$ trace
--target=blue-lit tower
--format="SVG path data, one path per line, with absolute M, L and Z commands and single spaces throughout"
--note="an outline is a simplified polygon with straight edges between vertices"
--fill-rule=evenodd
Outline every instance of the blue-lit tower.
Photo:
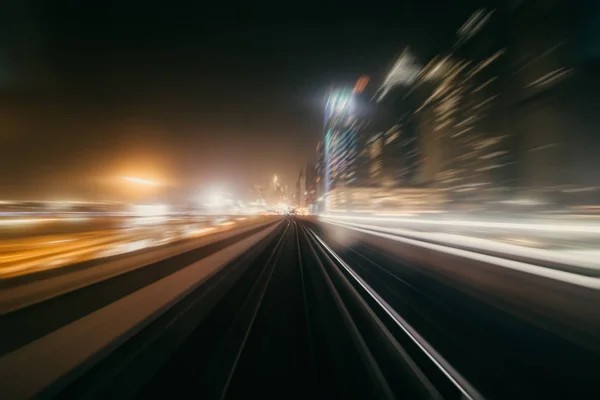
M 332 189 L 351 186 L 356 179 L 356 175 L 358 148 L 358 128 L 355 116 L 353 92 L 351 89 L 334 89 L 329 92 L 325 112 L 324 129 L 325 133 L 324 146 L 324 155 L 325 205 L 325 209 L 329 208 L 327 198 Z

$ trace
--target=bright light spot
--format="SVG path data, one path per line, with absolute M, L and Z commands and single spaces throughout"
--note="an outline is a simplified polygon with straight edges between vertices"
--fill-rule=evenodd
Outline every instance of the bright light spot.
M 117 246 L 107 250 L 102 254 L 103 257 L 107 257 L 137 251 L 151 246 L 152 244 L 151 240 L 145 239 L 144 240 L 140 240 L 127 243 L 123 243 Z
M 337 99 L 335 106 L 335 111 L 338 113 L 342 113 L 351 108 L 352 104 L 352 98 L 348 96 L 349 97 L 341 97 Z
M 221 191 L 213 190 L 204 196 L 201 200 L 204 205 L 208 207 L 213 207 L 215 208 L 227 206 L 232 206 L 236 203 L 233 199 L 231 194 Z
M 133 205 L 133 211 L 135 215 L 148 217 L 155 216 L 159 216 L 167 214 L 169 211 L 169 206 L 162 204 L 155 205 Z
M 60 219 L 56 218 L 47 218 L 49 219 L 41 218 L 32 218 L 30 219 L 18 219 L 0 220 L 0 225 L 26 225 L 39 223 L 48 222 L 58 221 Z
M 507 200 L 500 203 L 512 204 L 519 205 L 528 205 L 532 206 L 537 205 L 545 205 L 546 203 L 540 200 L 536 199 L 527 198 L 523 198 L 521 199 Z
M 188 236 L 198 236 L 214 230 L 216 229 L 212 227 L 208 227 L 210 228 L 205 228 L 201 229 L 191 230 L 188 234 Z
M 122 177 L 122 179 L 130 182 L 145 185 L 158 185 L 158 183 L 153 181 L 143 179 L 132 177 Z
M 57 240 L 48 242 L 45 244 L 57 244 L 62 243 L 71 242 L 75 239 L 65 239 L 61 240 Z
M 542 247 L 543 245 L 541 242 L 524 238 L 507 238 L 503 240 L 503 241 L 507 243 L 510 243 L 522 246 L 533 247 Z

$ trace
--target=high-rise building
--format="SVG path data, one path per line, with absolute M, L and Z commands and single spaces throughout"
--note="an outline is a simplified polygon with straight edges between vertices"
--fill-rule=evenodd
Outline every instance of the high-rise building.
M 511 164 L 510 137 L 499 122 L 501 111 L 499 95 L 505 72 L 504 56 L 506 51 L 504 42 L 499 34 L 499 24 L 492 23 L 494 12 L 481 9 L 472 15 L 458 31 L 457 40 L 453 48 L 431 60 L 422 70 L 418 81 L 410 94 L 418 105 L 412 117 L 418 121 L 415 125 L 418 132 L 420 155 L 420 179 L 422 183 L 429 183 L 445 190 L 450 198 L 459 202 L 480 202 L 487 198 L 496 197 L 499 189 L 505 190 L 514 181 L 509 172 Z
M 414 186 L 420 183 L 419 174 L 421 159 L 421 152 L 418 139 L 418 121 L 412 116 L 419 104 L 409 94 L 421 68 L 407 47 L 403 52 L 386 78 L 375 97 L 377 110 L 372 127 L 376 127 L 375 132 L 370 134 L 368 141 L 372 160 L 370 164 L 373 173 L 371 186 L 400 187 Z
M 421 110 L 419 114 L 413 114 L 413 119 L 417 121 L 417 127 L 420 151 L 421 155 L 418 182 L 423 185 L 433 187 L 437 187 L 439 182 L 438 177 L 443 169 L 443 153 L 444 149 L 442 145 L 442 132 L 435 129 L 435 109 L 432 107 L 426 107 Z M 415 88 L 414 97 L 426 90 L 423 86 Z
M 314 211 L 317 199 L 317 192 L 318 176 L 315 164 L 308 162 L 307 163 L 305 171 L 306 191 L 306 207 Z
M 589 35 L 585 17 L 594 14 L 594 8 L 588 5 L 584 14 L 576 14 L 569 2 L 562 0 L 522 0 L 493 10 L 478 10 L 459 29 L 455 45 L 429 62 L 421 72 L 411 96 L 422 97 L 415 116 L 419 121 L 422 155 L 421 179 L 445 188 L 457 201 L 495 199 L 524 194 L 529 198 L 552 196 L 569 184 L 580 182 L 593 163 L 592 158 L 578 160 L 589 146 L 592 136 L 587 134 L 592 124 L 584 123 L 595 118 L 590 94 L 592 82 L 596 82 L 599 74 L 589 74 L 595 64 L 590 52 L 585 50 Z M 596 7 L 596 15 L 600 15 L 600 7 Z
M 600 80 L 600 53 L 595 45 L 592 27 L 600 14 L 600 5 L 587 5 L 586 12 L 578 15 L 566 0 L 515 0 L 493 10 L 483 9 L 475 11 L 458 30 L 454 45 L 442 52 L 421 68 L 408 49 L 403 52 L 373 98 L 367 116 L 342 112 L 342 118 L 337 118 L 332 106 L 326 114 L 326 164 L 329 190 L 345 187 L 396 187 L 425 186 L 442 189 L 448 198 L 460 203 L 482 204 L 488 201 L 519 197 L 522 192 L 547 193 L 563 189 L 568 182 L 592 183 L 596 174 L 586 172 L 591 164 L 600 174 L 600 161 L 590 153 L 600 141 L 587 133 L 595 129 L 590 121 L 600 120 L 592 86 Z M 338 189 L 335 197 L 340 208 L 352 199 Z M 574 162 L 578 154 L 588 154 L 586 161 Z M 351 96 L 342 97 L 349 103 Z
M 295 202 L 296 207 L 301 208 L 306 208 L 306 200 L 307 196 L 306 183 L 305 176 L 302 168 L 299 173 L 298 179 L 296 183 Z
M 357 119 L 353 94 L 350 90 L 339 89 L 330 91 L 325 111 L 325 135 L 323 148 L 324 154 L 324 180 L 325 208 L 327 208 L 327 195 L 333 189 L 355 185 L 357 177 L 359 136 L 361 121 Z
M 419 173 L 421 166 L 421 152 L 418 139 L 418 126 L 413 114 L 416 107 L 411 98 L 406 98 L 407 88 L 403 87 L 392 88 L 378 106 L 383 109 L 380 113 L 379 122 L 381 129 L 377 134 L 372 136 L 373 155 L 378 154 L 378 160 L 375 165 L 378 165 L 381 171 L 379 178 L 375 180 L 376 185 L 390 187 L 411 187 L 419 184 Z
M 327 188 L 332 188 L 338 185 L 349 185 L 355 180 L 358 137 L 358 126 L 353 107 L 354 107 L 352 92 L 344 90 L 338 90 L 331 93 L 326 109 L 325 136 L 326 170 L 327 168 L 326 181 Z
M 522 2 L 509 11 L 510 29 L 508 36 L 512 77 L 505 92 L 508 109 L 507 115 L 516 134 L 515 143 L 518 156 L 517 172 L 520 184 L 527 192 L 552 192 L 574 179 L 569 175 L 570 163 L 567 147 L 572 125 L 569 114 L 574 110 L 569 107 L 570 100 L 564 91 L 571 85 L 575 72 L 575 55 L 573 51 L 579 39 L 575 34 L 576 23 L 570 2 L 555 0 L 530 0 Z
M 407 49 L 402 54 L 376 94 L 365 91 L 365 79 L 359 79 L 352 95 L 347 92 L 332 92 L 328 104 L 325 121 L 325 141 L 318 146 L 317 174 L 321 174 L 326 181 L 322 193 L 326 193 L 326 211 L 335 212 L 389 210 L 396 209 L 425 210 L 438 209 L 445 200 L 445 195 L 435 188 L 424 188 L 421 170 L 423 162 L 421 143 L 419 135 L 419 119 L 413 116 L 421 104 L 415 96 L 410 96 L 420 67 Z
M 567 127 L 565 148 L 567 153 L 568 169 L 567 181 L 572 185 L 568 189 L 570 205 L 584 205 L 597 204 L 600 200 L 600 191 L 597 178 L 600 174 L 600 159 L 597 155 L 600 147 L 600 137 L 596 134 L 597 128 L 600 124 L 600 95 L 600 49 L 598 45 L 600 41 L 600 33 L 598 29 L 598 21 L 600 21 L 600 2 L 588 1 L 578 14 L 571 17 L 577 22 L 572 24 L 572 33 L 567 37 L 571 40 L 565 44 L 570 52 L 568 65 L 575 70 L 570 75 L 563 91 L 564 100 L 560 107 L 568 111 Z

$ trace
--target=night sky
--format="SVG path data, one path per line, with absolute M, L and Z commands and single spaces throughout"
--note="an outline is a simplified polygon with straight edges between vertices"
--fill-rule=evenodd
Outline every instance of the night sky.
M 216 185 L 240 194 L 256 183 L 265 184 L 271 175 L 277 172 L 285 183 L 293 187 L 300 167 L 314 157 L 314 149 L 320 137 L 324 95 L 330 84 L 352 84 L 362 73 L 372 76 L 371 84 L 378 84 L 407 44 L 423 63 L 454 40 L 454 31 L 482 2 L 460 1 L 426 1 L 298 3 L 260 2 L 261 6 L 227 4 L 221 8 L 204 6 L 207 2 L 123 1 L 58 1 L 36 2 L 10 0 L 0 8 L 0 198 L 78 198 L 101 199 L 112 193 L 114 177 L 125 174 L 151 178 L 167 183 L 173 196 L 185 197 L 201 186 Z

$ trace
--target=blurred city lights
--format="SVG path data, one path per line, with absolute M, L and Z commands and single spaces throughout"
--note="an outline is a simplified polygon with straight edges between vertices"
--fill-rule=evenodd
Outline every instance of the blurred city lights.
M 361 76 L 357 81 L 354 87 L 353 92 L 359 94 L 363 92 L 367 85 L 370 79 L 368 76 Z
M 15 226 L 26 225 L 51 222 L 60 220 L 57 218 L 28 218 L 26 219 L 14 219 L 0 220 L 0 225 Z

